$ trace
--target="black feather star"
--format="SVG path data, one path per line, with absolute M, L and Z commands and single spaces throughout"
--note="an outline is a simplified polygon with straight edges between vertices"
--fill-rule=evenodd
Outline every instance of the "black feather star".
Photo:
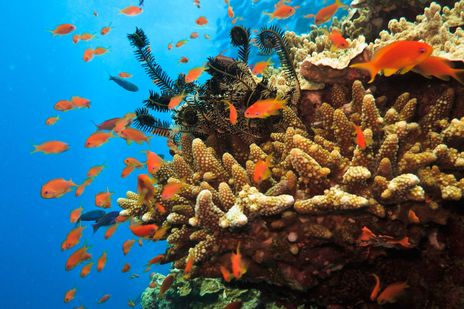
M 139 108 L 135 110 L 136 116 L 133 122 L 135 127 L 143 131 L 152 133 L 153 134 L 161 136 L 168 137 L 171 135 L 171 131 L 169 127 L 171 125 L 166 121 L 162 121 L 156 118 L 150 114 L 148 108 Z
M 133 34 L 128 34 L 128 38 L 132 46 L 136 48 L 135 54 L 137 59 L 150 77 L 153 81 L 153 83 L 159 87 L 164 92 L 174 92 L 174 82 L 156 61 L 151 52 L 149 40 L 143 30 L 137 27 L 136 30 Z
M 151 90 L 150 90 L 148 99 L 144 100 L 143 102 L 145 107 L 159 112 L 168 112 L 169 110 L 168 105 L 170 101 L 171 97 L 169 95 L 165 94 L 160 94 Z
M 238 47 L 239 47 L 238 55 L 238 59 L 243 62 L 247 64 L 249 56 L 250 50 L 250 34 L 249 29 L 247 29 L 241 26 L 235 26 L 231 29 L 230 34 L 231 42 L 233 46 Z
M 275 50 L 279 58 L 282 67 L 288 78 L 292 79 L 295 82 L 297 95 L 292 102 L 295 104 L 299 101 L 301 94 L 300 84 L 295 70 L 293 66 L 293 62 L 289 52 L 288 45 L 289 45 L 285 37 L 285 32 L 277 26 L 273 25 L 271 26 L 262 28 L 257 38 L 258 47 L 261 53 L 266 54 L 271 54 L 273 50 Z

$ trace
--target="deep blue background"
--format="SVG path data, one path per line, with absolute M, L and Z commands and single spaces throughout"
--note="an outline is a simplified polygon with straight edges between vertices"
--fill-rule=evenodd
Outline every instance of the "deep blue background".
M 135 299 L 147 285 L 149 273 L 144 273 L 144 264 L 151 258 L 164 251 L 164 243 L 144 243 L 143 248 L 135 244 L 128 256 L 123 256 L 121 247 L 124 240 L 133 238 L 125 222 L 110 240 L 103 240 L 104 228 L 93 235 L 90 226 L 85 230 L 83 239 L 90 245 L 95 262 L 103 251 L 108 251 L 108 261 L 105 269 L 99 274 L 94 268 L 89 276 L 83 279 L 79 277 L 80 267 L 68 272 L 64 270 L 65 261 L 73 250 L 61 252 L 60 245 L 68 231 L 73 227 L 69 222 L 69 212 L 81 205 L 87 210 L 94 209 L 94 193 L 110 189 L 113 193 L 113 209 L 118 209 L 115 199 L 136 188 L 136 172 L 124 179 L 120 177 L 124 157 L 133 156 L 143 160 L 142 150 L 147 149 L 146 145 L 127 145 L 121 138 L 115 138 L 100 148 L 88 149 L 83 147 L 85 139 L 96 129 L 92 123 L 120 116 L 137 108 L 153 86 L 135 59 L 125 34 L 135 31 L 136 26 L 142 27 L 148 34 L 155 57 L 172 77 L 204 63 L 207 56 L 215 55 L 227 48 L 225 55 L 234 56 L 235 51 L 228 44 L 228 32 L 231 27 L 224 2 L 220 0 L 201 0 L 201 10 L 195 7 L 192 0 L 145 0 L 144 13 L 134 18 L 118 14 L 120 9 L 139 2 L 126 0 L 36 1 L 28 0 L 2 5 L 0 63 L 0 101 L 2 109 L 0 120 L 0 159 L 1 182 L 0 269 L 1 308 L 71 308 L 82 304 L 87 308 L 95 308 L 97 299 L 106 293 L 112 294 L 111 300 L 100 307 L 126 308 L 128 299 Z M 53 178 L 71 178 L 77 183 L 82 183 L 90 166 L 106 163 L 106 168 L 78 199 L 71 193 L 59 199 L 45 200 L 39 197 L 40 185 Z M 262 15 L 261 11 L 272 11 L 275 1 L 260 0 L 256 5 L 250 0 L 230 0 L 236 14 L 245 18 L 239 23 L 255 29 L 269 24 L 269 17 Z M 101 28 L 111 23 L 113 30 L 106 36 L 73 45 L 71 36 L 54 37 L 47 31 L 62 23 L 73 23 L 78 27 L 74 33 L 98 33 Z M 302 6 L 293 17 L 277 23 L 284 27 L 301 32 L 308 31 L 309 21 L 300 17 L 316 10 L 322 5 L 319 1 L 295 1 L 291 4 Z M 91 99 L 91 108 L 59 113 L 52 108 L 56 102 L 76 95 Z M 31 154 L 32 146 L 50 140 L 61 140 L 70 144 L 70 151 L 57 155 Z M 122 71 L 130 72 L 135 76 L 130 80 L 139 86 L 140 91 L 136 93 L 127 92 L 108 80 L 108 73 L 116 74 Z M 111 52 L 86 63 L 82 60 L 83 52 L 87 47 L 107 46 Z M 191 31 L 199 31 L 200 38 L 190 41 L 180 49 L 167 50 L 167 43 L 190 37 Z M 148 148 L 160 154 L 167 154 L 165 138 L 154 137 Z M 63 304 L 64 291 L 77 287 L 76 298 L 71 304 Z M 62 119 L 54 126 L 49 127 L 44 124 L 46 118 L 57 114 Z M 206 27 L 199 27 L 194 22 L 202 14 L 211 21 Z M 132 264 L 132 270 L 124 275 L 120 270 L 125 262 Z M 154 266 L 151 271 L 166 273 L 170 268 Z M 191 61 L 187 64 L 177 63 L 181 56 L 187 56 Z M 128 279 L 131 273 L 140 273 L 141 279 Z M 208 33 L 212 40 L 203 39 L 203 33 Z M 91 14 L 94 10 L 100 14 L 97 18 Z

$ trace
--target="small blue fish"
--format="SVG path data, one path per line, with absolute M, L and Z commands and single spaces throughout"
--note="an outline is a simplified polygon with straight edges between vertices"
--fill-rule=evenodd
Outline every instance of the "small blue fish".
M 96 221 L 96 223 L 92 225 L 93 230 L 94 234 L 100 227 L 104 226 L 108 226 L 114 224 L 115 222 L 116 217 L 119 216 L 119 211 L 113 211 L 106 214 Z
M 88 211 L 84 213 L 80 216 L 79 221 L 96 221 L 98 220 L 106 214 L 106 212 L 102 210 L 91 210 L 93 211 Z
M 121 87 L 128 91 L 133 92 L 137 92 L 139 89 L 136 85 L 126 80 L 119 77 L 110 75 L 109 80 L 111 80 L 113 81 Z

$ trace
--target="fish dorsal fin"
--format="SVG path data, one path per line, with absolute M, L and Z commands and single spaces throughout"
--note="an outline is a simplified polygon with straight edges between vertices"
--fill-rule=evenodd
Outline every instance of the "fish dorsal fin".
M 405 74 L 414 68 L 415 65 L 409 65 L 411 66 L 407 66 L 403 68 L 402 69 L 400 72 L 400 74 Z
M 385 68 L 383 71 L 384 76 L 388 77 L 396 73 L 398 70 L 394 68 Z

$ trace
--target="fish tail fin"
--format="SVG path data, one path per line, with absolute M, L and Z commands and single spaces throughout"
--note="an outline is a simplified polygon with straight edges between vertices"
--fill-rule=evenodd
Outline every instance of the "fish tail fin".
M 272 13 L 268 12 L 263 12 L 262 14 L 266 15 L 270 17 L 270 21 L 273 21 L 274 17 Z
M 38 147 L 38 145 L 33 145 L 34 149 L 35 150 L 31 151 L 31 154 L 38 152 L 39 152 Z
M 92 224 L 93 233 L 95 234 L 99 227 L 97 224 Z
M 457 80 L 460 84 L 464 85 L 464 69 L 456 69 L 458 70 L 454 70 L 452 77 Z
M 372 83 L 374 80 L 379 70 L 370 62 L 366 62 L 362 63 L 357 63 L 350 65 L 350 68 L 354 68 L 368 71 L 370 75 L 371 79 L 370 79 L 369 83 Z
M 336 2 L 335 2 L 339 7 L 348 8 L 349 8 L 349 5 L 345 4 L 340 0 L 336 0 Z

